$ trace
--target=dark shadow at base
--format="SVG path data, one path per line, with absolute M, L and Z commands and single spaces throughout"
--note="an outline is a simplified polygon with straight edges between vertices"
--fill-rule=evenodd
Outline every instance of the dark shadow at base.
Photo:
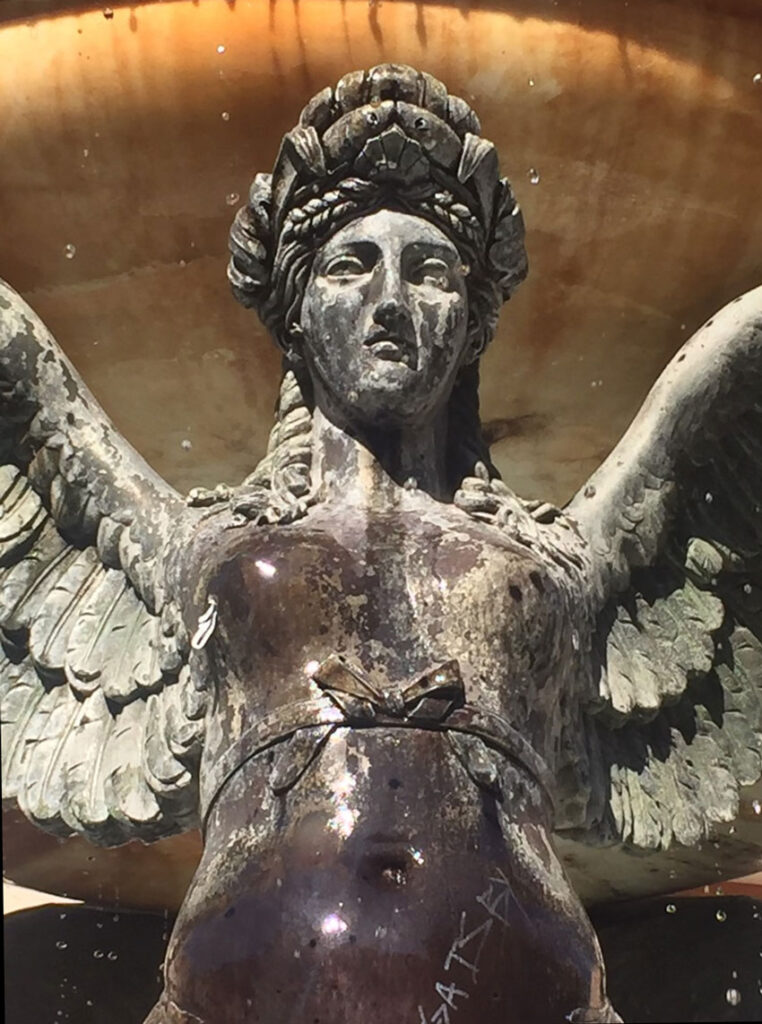
M 692 898 L 658 898 L 604 906 L 589 912 L 601 943 L 607 968 L 608 988 L 611 1001 L 625 1021 L 634 1024 L 678 1024 L 684 1022 L 762 1021 L 762 902 L 742 895 Z
M 12 1024 L 141 1024 L 158 997 L 162 986 L 160 969 L 173 919 L 159 915 L 143 913 L 106 911 L 72 905 L 56 905 L 20 911 L 4 918 L 5 960 L 5 1022 Z
M 601 907 L 591 913 L 606 959 L 610 998 L 628 1024 L 672 1024 L 676 1022 L 762 1021 L 762 902 L 742 896 L 694 898 L 662 898 Z M 18 912 L 5 918 L 5 1024 L 55 1024 L 141 1024 L 162 990 L 160 968 L 173 920 L 162 915 L 56 905 Z

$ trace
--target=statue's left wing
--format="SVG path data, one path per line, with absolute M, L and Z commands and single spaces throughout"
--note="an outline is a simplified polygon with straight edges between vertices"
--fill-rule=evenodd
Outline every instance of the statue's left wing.
M 590 694 L 587 743 L 592 782 L 587 824 L 595 823 L 619 839 L 645 848 L 665 848 L 674 840 L 689 846 L 708 834 L 714 824 L 732 820 L 738 812 L 739 788 L 756 782 L 762 774 L 762 291 L 760 287 L 727 306 L 683 347 L 664 372 L 624 438 L 565 511 L 576 524 L 592 557 L 588 581 L 592 592 L 594 693 Z
M 117 432 L 41 322 L 19 296 L 0 282 L 0 689 L 2 725 L 3 800 L 13 799 L 34 823 L 57 834 L 82 833 L 95 842 L 111 845 L 135 838 L 152 839 L 194 826 L 197 806 L 197 771 L 203 708 L 188 679 L 186 636 L 167 584 L 167 565 L 187 519 L 184 500 L 157 476 Z

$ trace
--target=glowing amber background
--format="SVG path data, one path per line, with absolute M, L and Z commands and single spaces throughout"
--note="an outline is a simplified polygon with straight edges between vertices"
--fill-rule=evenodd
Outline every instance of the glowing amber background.
M 349 70 L 388 60 L 408 62 L 437 76 L 476 107 L 524 209 L 531 274 L 505 311 L 483 368 L 483 412 L 502 474 L 520 494 L 564 502 L 610 450 L 670 355 L 719 306 L 762 280 L 762 204 L 759 185 L 762 123 L 762 15 L 757 0 L 519 0 L 474 5 L 355 0 L 183 0 L 113 8 L 113 18 L 90 5 L 4 0 L 0 14 L 0 272 L 41 314 L 118 426 L 155 467 L 180 488 L 241 479 L 263 451 L 278 381 L 279 359 L 258 322 L 230 298 L 224 272 L 229 221 L 254 172 L 271 169 L 279 142 L 311 95 Z M 16 825 L 6 844 L 6 869 L 25 883 L 106 900 L 118 886 L 123 903 L 158 905 L 179 900 L 197 855 L 198 837 L 107 853 L 76 841 L 60 844 Z M 637 891 L 669 888 L 666 869 Z

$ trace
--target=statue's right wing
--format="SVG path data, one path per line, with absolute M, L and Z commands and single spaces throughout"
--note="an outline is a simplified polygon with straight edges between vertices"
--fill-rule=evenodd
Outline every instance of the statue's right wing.
M 203 728 L 203 700 L 189 682 L 187 638 L 167 583 L 167 566 L 190 520 L 183 499 L 158 476 L 117 432 L 42 323 L 19 297 L 0 281 L 0 676 L 3 800 L 13 799 L 34 824 L 58 834 L 80 833 L 96 843 L 114 845 L 134 838 L 153 839 L 196 825 L 197 767 Z

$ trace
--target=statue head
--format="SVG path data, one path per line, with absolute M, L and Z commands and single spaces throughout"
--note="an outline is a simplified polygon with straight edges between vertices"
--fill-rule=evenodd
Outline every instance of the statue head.
M 324 242 L 315 255 L 303 298 L 299 331 L 301 350 L 321 404 L 347 422 L 378 428 L 420 424 L 437 413 L 450 394 L 459 369 L 469 356 L 466 282 L 468 271 L 457 248 L 438 226 L 416 216 L 383 208 L 348 223 Z
M 478 117 L 462 99 L 447 94 L 445 86 L 431 76 L 402 65 L 388 64 L 344 75 L 335 88 L 326 87 L 305 106 L 297 126 L 285 136 L 272 174 L 257 174 L 251 186 L 248 203 L 238 213 L 231 231 L 231 257 L 228 272 L 235 296 L 243 305 L 255 308 L 287 356 L 300 344 L 292 329 L 300 323 L 300 308 L 315 255 L 328 238 L 353 220 L 381 209 L 402 211 L 435 225 L 451 240 L 468 269 L 468 328 L 471 359 L 478 357 L 491 339 L 500 307 L 526 275 L 523 220 L 507 179 L 500 178 L 495 146 L 481 137 Z
M 348 75 L 313 98 L 302 111 L 298 126 L 285 135 L 272 174 L 258 174 L 231 230 L 228 274 L 237 300 L 256 310 L 284 354 L 286 370 L 278 418 L 299 416 L 303 428 L 298 459 L 293 457 L 294 424 L 288 430 L 290 452 L 280 451 L 281 490 L 297 496 L 309 489 L 304 455 L 309 414 L 316 398 L 326 394 L 349 422 L 393 427 L 419 422 L 446 404 L 457 425 L 458 446 L 448 443 L 453 492 L 479 461 L 493 472 L 478 421 L 478 360 L 493 335 L 500 307 L 527 273 L 523 221 L 507 180 L 500 177 L 495 146 L 480 136 L 480 123 L 471 108 L 430 75 L 391 63 Z M 272 488 L 277 469 L 269 456 L 248 481 Z M 279 447 L 274 436 L 269 452 Z

